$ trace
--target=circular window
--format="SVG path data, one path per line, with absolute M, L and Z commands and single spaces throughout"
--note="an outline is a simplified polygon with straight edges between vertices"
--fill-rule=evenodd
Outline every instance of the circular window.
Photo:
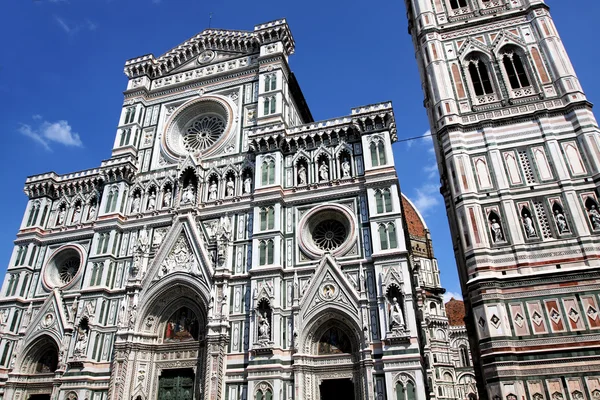
M 312 234 L 315 245 L 322 250 L 330 252 L 340 247 L 347 237 L 347 233 L 343 224 L 336 220 L 326 220 L 317 224 Z
M 175 111 L 167 124 L 167 128 L 162 142 L 165 153 L 174 159 L 186 157 L 190 154 L 201 154 L 206 155 L 212 152 L 219 152 L 225 144 L 228 133 L 232 131 L 232 122 L 230 116 L 235 115 L 229 103 L 218 97 L 204 97 L 184 104 Z
M 211 147 L 221 136 L 224 132 L 226 127 L 226 123 L 219 115 L 204 115 L 192 121 L 185 130 L 183 137 L 184 145 L 188 151 L 193 152 Z
M 336 256 L 345 254 L 350 248 L 355 241 L 356 233 L 354 218 L 349 210 L 345 207 L 334 204 L 330 204 L 316 207 L 308 212 L 302 217 L 298 226 L 298 238 L 301 249 L 308 255 L 315 258 L 319 257 L 327 252 L 331 253 Z
M 76 247 L 66 247 L 55 252 L 46 266 L 44 274 L 44 280 L 47 285 L 52 288 L 65 286 L 72 282 L 77 276 L 81 269 L 82 260 L 81 253 Z

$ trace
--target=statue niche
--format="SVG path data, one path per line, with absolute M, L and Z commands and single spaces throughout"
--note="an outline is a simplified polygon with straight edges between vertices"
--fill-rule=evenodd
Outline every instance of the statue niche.
M 258 342 L 264 345 L 269 343 L 271 340 L 271 322 L 272 312 L 267 299 L 262 299 L 259 303 L 257 310 L 257 332 Z
M 199 324 L 196 316 L 188 307 L 182 307 L 175 312 L 167 321 L 164 336 L 164 342 L 178 342 L 198 340 Z

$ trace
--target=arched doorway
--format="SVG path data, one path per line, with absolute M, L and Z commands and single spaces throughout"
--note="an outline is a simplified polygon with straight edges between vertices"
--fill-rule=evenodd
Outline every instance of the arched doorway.
M 59 364 L 59 349 L 58 345 L 54 339 L 46 335 L 44 335 L 31 343 L 26 350 L 21 363 L 20 374 L 26 375 L 26 387 L 34 390 L 35 395 L 30 392 L 25 394 L 24 398 L 32 400 L 50 400 L 54 388 L 53 379 L 58 368 Z
M 350 319 L 336 313 L 326 313 L 307 326 L 307 332 L 303 335 L 305 339 L 299 349 L 301 351 L 294 356 L 295 379 L 301 386 L 303 399 L 310 400 L 333 400 L 337 399 L 352 400 L 363 400 L 364 396 L 365 367 L 361 360 L 361 335 Z
M 148 400 L 166 399 L 173 400 L 188 400 L 202 398 L 206 365 L 206 334 L 208 322 L 205 297 L 194 282 L 189 282 L 190 278 L 179 273 L 175 273 L 161 279 L 160 286 L 140 297 L 136 304 L 141 304 L 140 317 L 135 327 L 135 334 L 145 342 L 144 350 L 134 356 L 134 364 L 126 366 L 128 370 L 136 371 L 137 380 L 127 386 L 125 390 L 129 397 L 135 399 L 139 396 Z M 119 357 L 125 342 L 115 344 L 116 364 L 124 365 L 129 363 L 128 359 Z

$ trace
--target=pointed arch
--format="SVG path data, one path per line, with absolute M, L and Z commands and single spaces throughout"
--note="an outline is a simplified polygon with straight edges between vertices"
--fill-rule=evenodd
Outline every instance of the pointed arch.
M 58 367 L 58 363 L 59 345 L 60 341 L 48 332 L 46 332 L 33 339 L 25 345 L 25 349 L 21 354 L 17 354 L 17 370 L 22 373 L 27 374 L 53 373 Z
M 512 89 L 520 89 L 532 86 L 531 72 L 529 66 L 528 54 L 520 45 L 509 43 L 511 44 L 505 44 L 497 50 L 497 58 L 502 69 L 507 85 Z

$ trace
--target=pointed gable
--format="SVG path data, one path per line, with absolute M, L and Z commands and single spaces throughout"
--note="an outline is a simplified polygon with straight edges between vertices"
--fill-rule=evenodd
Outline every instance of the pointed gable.
M 37 337 L 41 334 L 49 334 L 53 337 L 60 343 L 66 329 L 72 329 L 74 325 L 69 321 L 69 317 L 65 308 L 63 300 L 58 289 L 54 289 L 32 318 L 27 326 L 25 333 L 25 342 L 29 342 Z
M 359 299 L 358 294 L 351 283 L 347 278 L 335 261 L 330 255 L 325 255 L 321 261 L 300 303 L 300 316 L 303 321 L 309 321 L 317 314 L 324 310 L 329 310 L 336 309 L 346 314 L 358 323 L 359 304 L 358 306 Z
M 168 275 L 179 272 L 188 274 L 198 279 L 207 285 L 211 275 L 209 255 L 205 247 L 199 239 L 194 227 L 188 220 L 192 217 L 184 216 L 181 220 L 176 222 L 167 233 L 161 244 L 156 256 L 148 268 L 148 272 L 144 278 L 144 281 L 154 282 Z

